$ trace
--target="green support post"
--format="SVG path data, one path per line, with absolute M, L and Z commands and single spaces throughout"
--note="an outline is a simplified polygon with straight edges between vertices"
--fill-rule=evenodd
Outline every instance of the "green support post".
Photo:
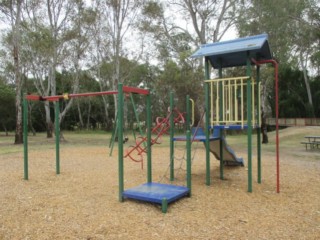
M 151 98 L 150 100 L 151 96 L 150 93 L 146 96 L 147 114 L 147 182 L 150 183 L 152 182 L 152 158 L 151 160 L 152 155 L 151 150 L 152 152 L 151 145 Z
M 60 108 L 59 101 L 58 99 L 55 103 L 55 133 L 56 151 L 56 174 L 60 174 L 60 125 L 59 120 Z
M 260 114 L 261 114 L 260 109 L 260 97 L 259 93 L 260 79 L 260 66 L 257 66 L 257 88 L 256 101 L 255 101 L 257 104 L 257 166 L 258 178 L 257 180 L 260 185 L 262 181 L 262 174 L 261 153 L 261 131 Z
M 247 56 L 246 73 L 249 78 L 248 77 L 247 84 L 247 128 L 248 154 L 248 192 L 252 192 L 252 98 L 251 79 L 251 62 L 249 53 L 248 52 Z
M 24 180 L 28 180 L 28 103 L 24 95 L 23 102 L 23 135 L 24 153 Z
M 209 83 L 205 83 L 205 130 L 204 128 L 205 132 L 206 139 L 205 143 L 206 155 L 206 184 L 208 187 L 211 183 L 210 172 L 210 154 L 209 147 L 210 149 L 209 142 L 209 134 L 210 116 L 209 112 L 210 106 L 209 87 Z M 205 79 L 208 80 L 210 79 L 209 66 L 209 61 L 206 57 L 205 62 Z
M 170 181 L 174 181 L 174 140 L 173 142 L 174 134 L 174 118 L 173 113 L 174 103 L 173 96 L 173 92 L 170 92 L 170 110 L 171 112 L 169 122 L 170 120 Z
M 220 128 L 219 132 L 220 142 L 220 179 L 223 180 L 224 180 L 224 156 L 223 152 L 224 142 L 222 138 L 224 137 L 224 132 L 223 128 Z M 222 112 L 223 104 L 223 91 L 224 91 L 222 82 L 220 80 L 219 85 L 219 116 L 220 122 L 223 118 L 223 110 Z M 219 70 L 219 78 L 222 78 L 222 68 L 220 65 Z
M 191 196 L 191 134 L 190 130 L 187 130 L 187 140 L 186 144 L 187 152 L 187 160 L 186 164 L 187 168 L 187 186 L 189 190 L 189 196 Z
M 123 91 L 123 87 L 122 83 L 119 83 L 118 86 L 118 134 L 118 166 L 119 186 L 119 201 L 122 202 L 123 200 L 124 182 L 124 178 L 123 173 L 124 175 L 123 156 L 123 141 L 120 140 L 123 139 Z
M 167 198 L 163 198 L 162 201 L 162 206 L 161 204 L 162 209 L 162 213 L 166 213 L 167 212 L 168 204 Z

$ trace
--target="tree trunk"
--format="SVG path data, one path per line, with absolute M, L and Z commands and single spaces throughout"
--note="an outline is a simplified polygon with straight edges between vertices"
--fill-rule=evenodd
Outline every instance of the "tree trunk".
M 266 144 L 267 142 L 268 144 L 267 126 L 268 109 L 267 101 L 268 89 L 266 85 L 267 85 L 267 79 L 265 79 L 265 80 L 261 82 L 261 125 L 262 139 L 262 143 Z
M 79 102 L 79 99 L 77 102 L 77 106 L 78 114 L 80 125 L 80 129 L 83 129 L 84 125 L 83 118 L 82 119 L 82 114 Z
M 47 100 L 45 103 L 44 101 L 46 120 L 47 134 L 47 138 L 52 138 L 53 136 L 53 124 L 51 120 L 50 113 L 50 104 Z
M 36 136 L 36 132 L 33 126 L 32 117 L 32 106 L 29 102 L 28 105 L 28 125 L 31 130 L 33 134 L 33 136 Z
M 268 143 L 267 127 L 267 117 L 264 111 L 262 109 L 261 114 L 261 125 L 262 139 L 262 143 L 264 144 Z
M 20 25 L 21 7 L 22 1 L 18 0 L 16 4 L 17 4 L 16 14 L 15 18 L 15 22 L 13 26 L 13 54 L 14 62 L 15 76 L 16 98 L 15 107 L 16 105 L 16 123 L 15 140 L 14 144 L 22 144 L 23 142 L 23 137 L 22 116 L 22 108 L 21 103 L 22 87 L 20 69 L 19 56 L 20 34 Z
M 86 127 L 88 131 L 90 128 L 90 123 L 91 109 L 91 102 L 89 101 L 88 111 L 87 122 Z
M 310 87 L 309 80 L 306 67 L 306 64 L 304 64 L 302 53 L 300 53 L 300 59 L 303 72 L 304 80 L 307 92 L 308 100 L 309 106 L 310 104 L 311 109 L 312 113 L 311 111 L 312 116 L 305 116 L 308 117 L 315 117 L 314 108 L 312 99 L 312 95 Z
M 108 125 L 110 121 L 108 121 L 109 117 L 108 107 L 109 107 L 108 101 L 107 98 L 108 100 L 107 96 L 102 96 L 104 107 L 105 114 L 106 120 L 105 119 L 106 129 L 110 128 L 109 127 Z M 117 94 L 113 95 L 113 97 L 117 96 L 115 95 Z

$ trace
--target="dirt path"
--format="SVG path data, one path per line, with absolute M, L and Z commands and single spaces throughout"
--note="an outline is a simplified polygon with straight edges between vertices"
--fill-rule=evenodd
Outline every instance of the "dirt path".
M 275 193 L 275 157 L 271 150 L 273 142 L 263 146 L 263 184 L 253 183 L 253 193 L 247 193 L 247 167 L 226 168 L 225 181 L 219 180 L 219 168 L 218 161 L 212 160 L 211 173 L 211 186 L 205 186 L 205 153 L 202 146 L 197 147 L 192 167 L 192 196 L 169 205 L 168 214 L 162 214 L 159 206 L 128 200 L 118 203 L 118 180 L 117 153 L 115 149 L 112 157 L 108 157 L 108 149 L 104 146 L 88 144 L 76 145 L 69 143 L 61 147 L 61 175 L 55 176 L 54 148 L 41 148 L 30 151 L 29 160 L 29 181 L 23 180 L 23 167 L 22 152 L 0 154 L 0 239 L 320 239 L 320 150 L 307 151 L 299 143 L 303 135 L 320 133 L 320 128 L 292 128 L 281 131 L 281 194 Z M 153 181 L 169 182 L 164 176 L 168 167 L 169 147 L 153 147 Z M 146 173 L 140 169 L 140 165 L 125 159 L 125 188 L 136 186 L 146 181 Z M 246 149 L 231 138 L 232 145 L 238 155 L 246 158 Z M 181 170 L 176 170 L 177 178 L 176 184 L 185 184 L 183 165 Z M 256 171 L 252 173 L 256 180 Z M 252 169 L 256 169 L 255 162 Z M 179 166 L 178 160 L 175 166 Z

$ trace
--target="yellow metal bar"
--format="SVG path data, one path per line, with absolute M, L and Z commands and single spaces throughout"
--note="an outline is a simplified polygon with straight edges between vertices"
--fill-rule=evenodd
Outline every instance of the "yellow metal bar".
M 222 114 L 223 118 L 222 121 L 224 122 L 226 120 L 225 117 L 226 101 L 225 87 L 225 83 L 226 82 L 222 81 L 222 86 L 223 92 L 222 90 L 223 96 L 223 100 L 222 107 L 223 105 Z
M 219 103 L 221 95 L 220 97 L 219 94 L 219 85 L 220 84 L 216 83 L 216 90 L 217 88 L 216 95 L 216 122 L 220 122 L 219 107 Z
M 255 87 L 254 80 L 255 79 L 251 78 L 252 82 L 252 95 L 251 93 L 252 97 L 252 122 L 253 126 L 256 124 L 255 119 L 256 119 L 255 114 Z
M 205 82 L 217 82 L 231 80 L 245 80 L 249 78 L 248 76 L 245 76 L 241 77 L 237 77 L 225 78 L 221 78 L 213 79 L 205 80 Z
M 234 117 L 235 121 L 238 121 L 238 106 L 237 91 L 237 83 L 235 80 L 234 89 L 234 97 L 235 95 L 234 102 L 234 110 L 235 108 L 234 113 Z
M 261 109 L 261 99 L 260 101 L 261 95 L 261 82 L 259 82 L 258 87 L 258 109 Z M 260 113 L 258 117 L 259 119 L 259 124 L 261 124 L 261 115 Z
M 241 125 L 243 129 L 244 125 L 244 111 L 243 107 L 244 109 L 243 102 L 243 91 L 244 93 L 243 88 L 243 79 L 241 79 L 241 107 L 240 105 L 241 109 Z
M 211 90 L 210 88 L 211 94 L 211 107 L 210 105 L 211 110 L 210 115 L 211 113 L 211 124 L 214 125 L 214 120 L 215 122 L 214 115 L 214 109 L 213 111 L 214 107 L 214 83 L 210 83 L 210 86 Z M 216 98 L 217 100 L 217 95 Z
M 204 82 L 210 82 L 211 102 L 211 124 L 234 123 L 241 124 L 242 128 L 243 128 L 247 120 L 245 114 L 244 97 L 244 89 L 247 85 L 247 80 L 251 77 L 246 76 L 242 77 L 222 78 L 217 79 L 207 80 Z M 254 96 L 257 94 L 261 95 L 261 86 L 260 82 L 257 90 L 254 85 L 256 84 L 253 78 L 251 78 L 252 84 L 252 110 L 252 119 L 253 124 L 257 125 L 257 120 L 261 123 L 261 116 L 256 116 L 255 111 L 255 107 L 261 108 L 260 96 L 257 101 Z M 220 90 L 219 82 L 222 86 L 222 96 L 219 95 Z M 220 98 L 222 101 L 222 110 L 219 104 Z M 222 119 L 220 119 L 220 111 L 222 111 Z M 241 94 L 238 99 L 238 89 Z M 214 112 L 214 105 L 215 107 L 215 115 Z M 216 93 L 216 96 L 213 94 Z
M 231 118 L 231 84 L 230 86 L 231 82 L 232 81 L 228 80 L 228 119 L 230 122 Z
M 191 101 L 192 115 L 191 124 L 189 125 L 193 126 L 194 124 L 195 117 L 194 114 L 195 116 L 194 112 L 195 114 L 194 105 L 194 100 L 190 98 L 189 100 Z

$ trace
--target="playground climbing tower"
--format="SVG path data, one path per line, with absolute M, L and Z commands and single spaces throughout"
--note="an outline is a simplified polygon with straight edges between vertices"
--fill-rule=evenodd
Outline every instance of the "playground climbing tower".
M 209 133 L 210 129 L 219 129 L 220 136 L 223 136 L 225 130 L 247 129 L 247 145 L 248 157 L 247 161 L 248 173 L 248 192 L 252 192 L 252 132 L 253 128 L 257 128 L 257 147 L 258 183 L 261 183 L 261 153 L 260 88 L 260 64 L 272 63 L 275 68 L 276 123 L 278 118 L 278 66 L 276 61 L 272 59 L 271 51 L 269 46 L 267 33 L 259 35 L 221 42 L 206 44 L 201 46 L 191 57 L 196 58 L 204 57 L 205 76 L 206 126 L 205 132 L 206 136 L 206 149 L 209 149 Z M 230 67 L 239 67 L 241 66 L 246 67 L 246 76 L 223 78 L 223 69 Z M 278 124 L 276 124 L 276 158 L 277 192 L 280 192 L 279 181 L 280 183 L 279 170 L 279 149 Z M 206 184 L 210 186 L 210 156 L 209 151 L 206 151 L 206 164 L 207 168 L 206 175 Z M 223 179 L 224 164 L 223 163 L 223 143 L 221 137 L 220 148 L 220 178 Z M 212 68 L 218 70 L 218 78 L 211 79 L 211 72 Z M 253 78 L 252 67 L 256 65 L 256 79 Z

